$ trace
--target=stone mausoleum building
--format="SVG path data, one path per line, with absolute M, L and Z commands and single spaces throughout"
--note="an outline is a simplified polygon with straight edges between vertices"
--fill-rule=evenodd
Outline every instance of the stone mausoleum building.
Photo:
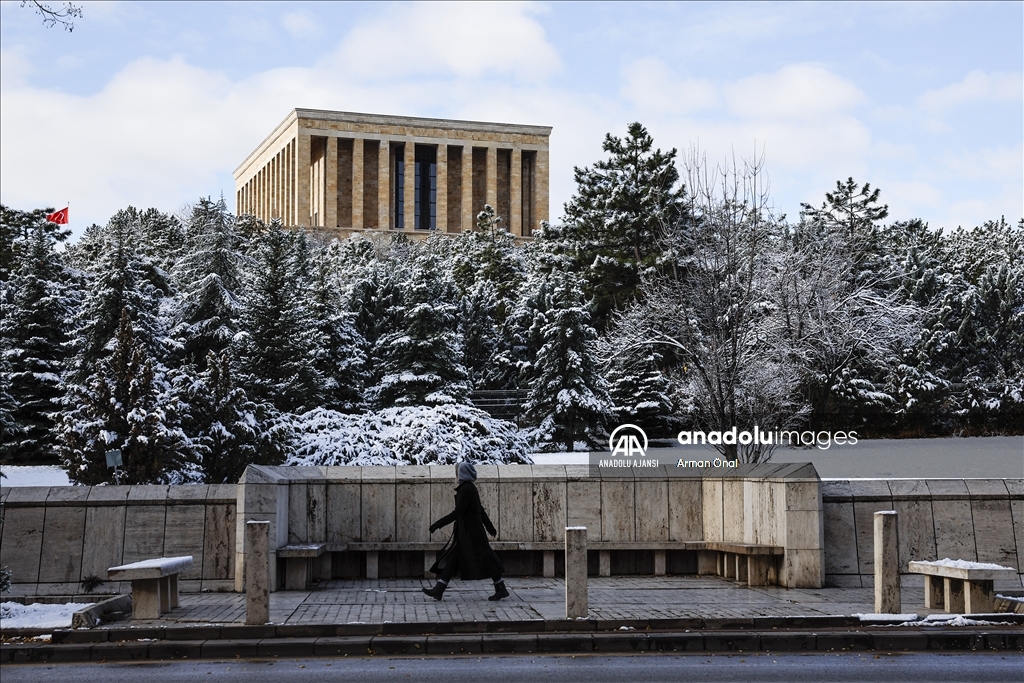
M 251 214 L 266 221 L 278 217 L 287 226 L 318 228 L 344 235 L 354 231 L 389 230 L 423 234 L 431 231 L 457 233 L 475 228 L 476 215 L 489 203 L 503 219 L 503 226 L 516 236 L 529 237 L 549 215 L 549 142 L 551 127 L 294 109 L 234 172 L 237 214 Z

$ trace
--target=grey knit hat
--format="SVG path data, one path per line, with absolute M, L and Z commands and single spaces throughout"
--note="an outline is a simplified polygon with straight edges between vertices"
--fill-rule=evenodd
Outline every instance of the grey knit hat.
M 457 467 L 457 477 L 458 481 L 475 481 L 477 478 L 477 473 L 473 464 L 469 462 L 460 462 Z

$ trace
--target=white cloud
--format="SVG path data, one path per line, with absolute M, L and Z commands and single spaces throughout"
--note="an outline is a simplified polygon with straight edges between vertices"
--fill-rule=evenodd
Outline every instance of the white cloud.
M 962 81 L 941 88 L 928 91 L 919 98 L 919 104 L 925 109 L 933 113 L 940 113 L 961 105 L 976 102 L 1019 102 L 1024 96 L 1024 73 L 988 73 L 978 70 L 972 70 Z
M 865 100 L 863 93 L 853 84 L 822 67 L 810 64 L 791 64 L 769 74 L 757 74 L 744 78 L 725 87 L 726 96 L 731 113 L 742 118 L 800 120 L 819 118 L 843 113 Z
M 649 57 L 632 62 L 622 69 L 622 94 L 637 108 L 659 113 L 683 115 L 715 107 L 719 104 L 720 98 L 717 87 L 706 79 L 678 79 L 664 62 L 656 58 Z
M 320 32 L 320 26 L 312 14 L 306 11 L 287 12 L 282 18 L 282 24 L 290 35 L 297 38 L 315 35 Z
M 521 81 L 539 82 L 561 67 L 561 62 L 555 49 L 548 43 L 544 29 L 531 15 L 540 9 L 531 4 L 474 2 L 470 3 L 418 3 L 391 7 L 378 18 L 356 27 L 344 38 L 338 51 L 330 61 L 336 67 L 363 78 L 391 78 L 425 74 L 450 74 L 460 77 L 478 78 L 491 73 L 509 75 Z

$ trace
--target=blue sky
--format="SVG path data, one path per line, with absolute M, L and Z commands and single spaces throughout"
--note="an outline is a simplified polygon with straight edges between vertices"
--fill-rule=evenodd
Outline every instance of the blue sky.
M 604 133 L 622 134 L 630 121 L 644 122 L 661 148 L 700 149 L 713 162 L 763 149 L 775 207 L 795 219 L 801 202 L 819 204 L 838 179 L 850 176 L 879 188 L 894 220 L 920 216 L 934 227 L 972 226 L 1001 215 L 1015 223 L 1024 213 L 1024 3 L 1008 3 L 556 4 L 107 3 L 87 2 L 73 33 L 43 27 L 38 17 L 15 1 L 0 3 L 0 202 L 18 208 L 70 204 L 76 233 L 129 204 L 172 211 L 201 196 L 223 194 L 233 200 L 232 170 L 293 107 L 551 125 L 551 214 L 556 220 L 573 191 L 572 168 L 599 160 Z

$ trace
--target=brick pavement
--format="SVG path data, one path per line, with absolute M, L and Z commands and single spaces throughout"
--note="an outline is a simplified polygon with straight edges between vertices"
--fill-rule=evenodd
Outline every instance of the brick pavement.
M 564 583 L 559 578 L 515 577 L 505 579 L 512 596 L 495 604 L 485 599 L 493 592 L 489 581 L 453 582 L 440 603 L 422 594 L 420 588 L 432 586 L 434 582 L 422 579 L 336 580 L 321 582 L 313 591 L 282 591 L 271 594 L 270 618 L 272 623 L 291 624 L 413 623 L 552 620 L 564 618 Z M 777 587 L 749 587 L 713 577 L 676 576 L 662 577 L 621 576 L 589 579 L 590 619 L 620 620 L 675 619 L 729 619 L 869 613 L 873 611 L 873 590 L 868 588 L 789 589 Z M 115 626 L 130 626 L 244 623 L 244 595 L 232 593 L 182 594 L 180 606 L 157 620 L 132 620 Z M 923 590 L 903 590 L 903 611 L 929 614 L 923 604 Z

